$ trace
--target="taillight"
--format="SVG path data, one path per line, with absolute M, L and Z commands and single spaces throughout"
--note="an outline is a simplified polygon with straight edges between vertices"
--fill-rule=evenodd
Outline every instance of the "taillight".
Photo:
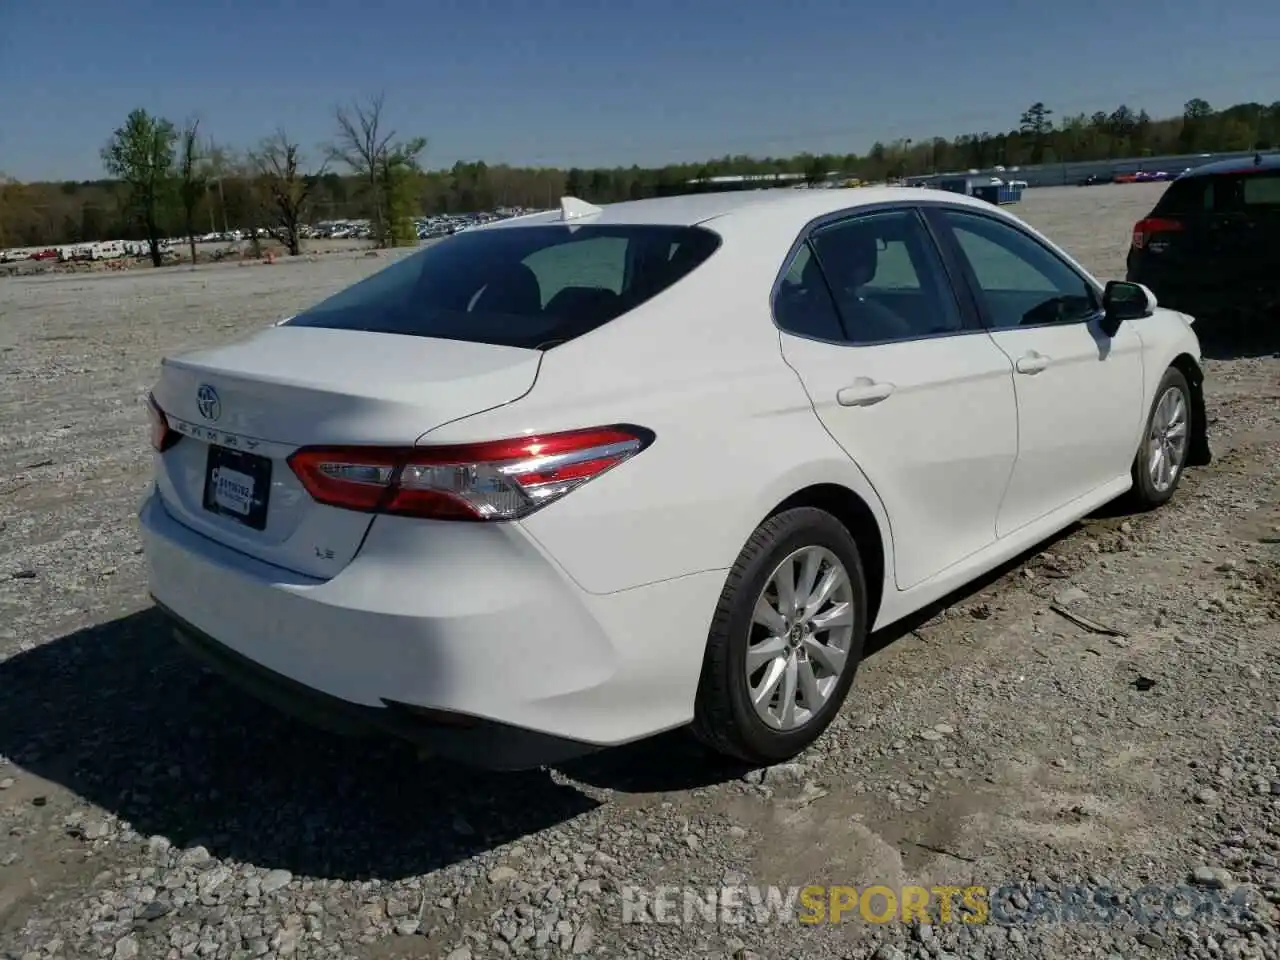
M 1183 225 L 1180 221 L 1166 218 L 1154 217 L 1148 217 L 1134 225 L 1132 237 L 1132 246 L 1136 249 L 1143 249 L 1150 237 L 1159 233 L 1177 232 L 1183 230 Z
M 149 416 L 151 445 L 158 452 L 162 453 L 171 448 L 181 439 L 182 435 L 170 428 L 166 416 L 156 401 L 153 395 L 148 394 L 147 407 Z
M 497 521 L 518 519 L 559 498 L 644 450 L 653 440 L 653 433 L 640 427 L 620 425 L 470 444 L 395 448 L 350 446 L 301 448 L 288 458 L 290 466 L 314 500 L 323 504 L 360 511 L 446 520 Z

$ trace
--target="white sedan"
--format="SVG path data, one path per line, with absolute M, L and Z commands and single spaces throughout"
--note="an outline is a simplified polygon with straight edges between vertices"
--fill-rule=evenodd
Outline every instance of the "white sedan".
M 150 400 L 156 481 L 140 512 L 153 595 L 182 641 L 262 698 L 339 729 L 403 736 L 439 753 L 495 768 L 526 768 L 688 725 L 709 746 L 752 763 L 777 762 L 803 751 L 831 722 L 852 684 L 867 635 L 935 601 L 1119 496 L 1150 508 L 1171 497 L 1185 468 L 1209 462 L 1199 344 L 1187 316 L 1159 308 L 1144 286 L 1099 282 L 1047 238 L 993 204 L 932 190 L 865 189 L 707 194 L 595 206 L 567 197 L 560 209 L 478 227 L 412 254 L 299 315 L 236 344 L 165 359 Z

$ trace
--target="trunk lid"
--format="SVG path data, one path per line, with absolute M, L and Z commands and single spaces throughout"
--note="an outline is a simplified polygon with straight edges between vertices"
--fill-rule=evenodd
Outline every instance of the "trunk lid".
M 322 444 L 409 445 L 439 425 L 518 400 L 534 386 L 542 356 L 540 351 L 451 340 L 329 329 L 285 326 L 269 328 L 239 343 L 165 359 L 153 395 L 181 440 L 157 457 L 156 480 L 167 510 L 181 522 L 205 536 L 255 558 L 306 575 L 324 579 L 335 575 L 355 556 L 372 519 L 368 514 L 321 505 L 311 499 L 289 467 L 286 458 L 301 446 Z

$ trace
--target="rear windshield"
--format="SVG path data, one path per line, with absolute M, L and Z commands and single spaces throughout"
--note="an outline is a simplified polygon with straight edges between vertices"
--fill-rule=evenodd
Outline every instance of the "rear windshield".
M 1154 212 L 1158 215 L 1184 216 L 1211 210 L 1212 195 L 1208 188 L 1212 177 L 1197 176 L 1173 181 L 1157 203 Z
M 1280 211 L 1280 169 L 1258 172 L 1228 173 L 1194 177 L 1174 182 L 1158 203 L 1155 213 L 1159 215 L 1189 215 L 1199 212 L 1210 212 L 1214 213 Z
M 556 225 L 486 229 L 464 232 L 412 254 L 294 317 L 287 325 L 411 335 L 545 350 L 596 329 L 658 294 L 704 262 L 721 244 L 717 234 L 698 227 L 634 225 L 622 226 Z

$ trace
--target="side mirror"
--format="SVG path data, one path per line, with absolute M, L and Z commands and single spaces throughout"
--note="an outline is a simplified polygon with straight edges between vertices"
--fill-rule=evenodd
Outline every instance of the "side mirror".
M 1150 289 L 1141 284 L 1124 281 L 1109 281 L 1105 286 L 1102 301 L 1103 310 L 1102 329 L 1109 336 L 1114 336 L 1124 321 L 1144 318 L 1153 315 L 1157 306 L 1157 299 Z

